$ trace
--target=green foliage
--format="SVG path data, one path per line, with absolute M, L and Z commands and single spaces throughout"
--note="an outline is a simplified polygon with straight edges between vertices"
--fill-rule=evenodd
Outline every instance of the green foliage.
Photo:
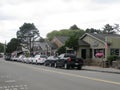
M 30 53 L 26 52 L 25 55 L 26 57 L 30 57 Z
M 67 47 L 64 46 L 60 47 L 57 51 L 58 55 L 63 54 L 61 53 L 65 53 L 66 49 L 66 48 Z
M 6 53 L 12 53 L 14 51 L 18 50 L 20 46 L 20 41 L 18 39 L 14 38 L 12 38 L 10 42 L 7 44 Z
M 38 29 L 34 26 L 33 22 L 32 24 L 30 23 L 25 23 L 19 28 L 20 30 L 23 34 L 26 33 L 27 33 L 32 30 L 36 30 Z
M 77 25 L 74 25 L 69 28 L 71 29 L 63 29 L 59 31 L 55 31 L 57 30 L 51 32 L 47 34 L 48 39 L 51 40 L 56 36 L 66 36 L 71 37 L 66 41 L 65 46 L 64 46 L 59 49 L 58 50 L 59 55 L 61 53 L 65 53 L 66 48 L 64 47 L 74 48 L 72 49 L 77 50 L 79 45 L 78 46 L 78 41 L 79 37 L 80 37 L 86 32 L 83 30 L 78 28 Z
M 103 33 L 108 34 L 114 34 L 115 32 L 113 26 L 112 26 L 108 24 L 106 24 L 103 29 Z
M 78 35 L 80 36 L 84 34 L 86 32 L 83 30 L 73 30 L 67 29 L 63 29 L 59 31 L 55 31 L 57 30 L 51 32 L 47 34 L 47 38 L 50 40 L 51 40 L 56 36 L 67 36 L 71 37 L 71 36 L 75 35 L 79 36 Z
M 35 26 L 33 23 L 24 23 L 19 29 L 16 34 L 17 34 L 17 38 L 19 39 L 21 44 L 23 44 L 25 48 L 28 48 L 31 52 L 32 47 L 31 46 L 31 42 L 34 41 L 35 38 L 39 37 L 39 31 Z
M 0 53 L 4 52 L 4 44 L 0 43 Z
M 78 39 L 79 41 L 79 36 L 77 36 L 76 34 L 72 36 L 66 41 L 65 46 L 70 48 L 74 48 L 72 49 L 77 50 L 79 46 Z
M 33 23 L 24 23 L 19 29 L 16 34 L 17 35 L 17 39 L 18 37 L 22 42 L 26 42 L 26 40 L 28 37 L 35 38 L 37 36 L 38 38 L 39 34 L 39 31 L 35 26 Z
M 113 28 L 114 28 L 115 31 L 120 32 L 119 24 L 114 24 Z
M 88 29 L 87 27 L 86 32 L 87 33 L 103 33 L 101 32 L 103 31 L 99 30 L 92 28 Z
M 59 31 L 55 30 L 47 34 L 47 38 L 50 40 L 53 40 L 51 39 L 55 36 L 58 36 L 59 35 Z
M 70 27 L 70 30 L 79 30 L 79 28 L 77 27 L 78 26 L 74 24 L 74 25 Z
M 110 55 L 112 56 L 108 56 L 107 59 L 109 61 L 110 65 L 112 65 L 112 61 L 116 61 L 119 57 L 116 55 Z
M 90 28 L 91 29 L 86 29 L 86 32 L 89 33 L 99 33 L 110 34 L 114 34 L 118 32 L 119 30 L 120 32 L 119 28 L 119 24 L 109 25 L 111 24 L 106 24 L 103 29 L 103 31 L 98 29 Z

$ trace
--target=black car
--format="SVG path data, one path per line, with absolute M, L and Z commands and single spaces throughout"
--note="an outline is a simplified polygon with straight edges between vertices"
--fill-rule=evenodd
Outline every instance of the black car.
M 75 54 L 60 54 L 62 55 L 58 56 L 58 60 L 56 60 L 54 67 L 57 67 L 55 68 L 59 67 L 67 69 L 72 68 L 74 68 L 81 69 L 83 65 L 83 60 L 81 58 L 77 58 Z

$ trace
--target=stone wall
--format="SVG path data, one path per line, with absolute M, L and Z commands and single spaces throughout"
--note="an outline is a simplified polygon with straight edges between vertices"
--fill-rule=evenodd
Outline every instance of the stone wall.
M 112 63 L 112 67 L 115 68 L 120 69 L 120 60 L 116 60 L 118 61 L 113 61 Z
M 105 61 L 101 60 L 96 60 L 86 59 L 88 60 L 84 60 L 84 65 L 93 66 L 97 66 L 106 68 L 109 67 L 109 63 Z

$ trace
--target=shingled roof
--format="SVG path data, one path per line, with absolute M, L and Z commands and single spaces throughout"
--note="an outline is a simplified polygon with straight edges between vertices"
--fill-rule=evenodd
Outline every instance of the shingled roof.
M 55 37 L 60 40 L 60 42 L 64 43 L 63 44 L 70 38 L 66 36 L 57 36 Z
M 87 33 L 80 38 L 84 38 L 84 36 L 89 35 L 96 38 L 101 40 L 104 41 L 105 41 L 105 37 L 120 37 L 120 35 L 116 34 L 97 34 L 91 33 Z
M 88 43 L 82 40 L 79 40 L 79 45 L 82 46 L 90 46 Z
M 46 43 L 53 49 L 57 49 L 57 46 L 53 43 L 48 40 L 46 40 Z

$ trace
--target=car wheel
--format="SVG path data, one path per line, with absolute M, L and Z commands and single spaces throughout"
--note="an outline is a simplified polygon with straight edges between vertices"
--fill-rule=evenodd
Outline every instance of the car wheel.
M 64 69 L 69 69 L 69 67 L 67 63 L 64 64 Z
M 57 68 L 57 63 L 56 64 L 55 62 L 54 67 Z
M 37 59 L 35 64 L 37 65 L 38 64 L 37 61 Z
M 81 70 L 82 67 L 80 66 L 76 69 Z
M 50 62 L 49 66 L 52 67 L 52 64 Z
M 46 62 L 45 64 L 44 62 L 44 66 L 47 66 Z

